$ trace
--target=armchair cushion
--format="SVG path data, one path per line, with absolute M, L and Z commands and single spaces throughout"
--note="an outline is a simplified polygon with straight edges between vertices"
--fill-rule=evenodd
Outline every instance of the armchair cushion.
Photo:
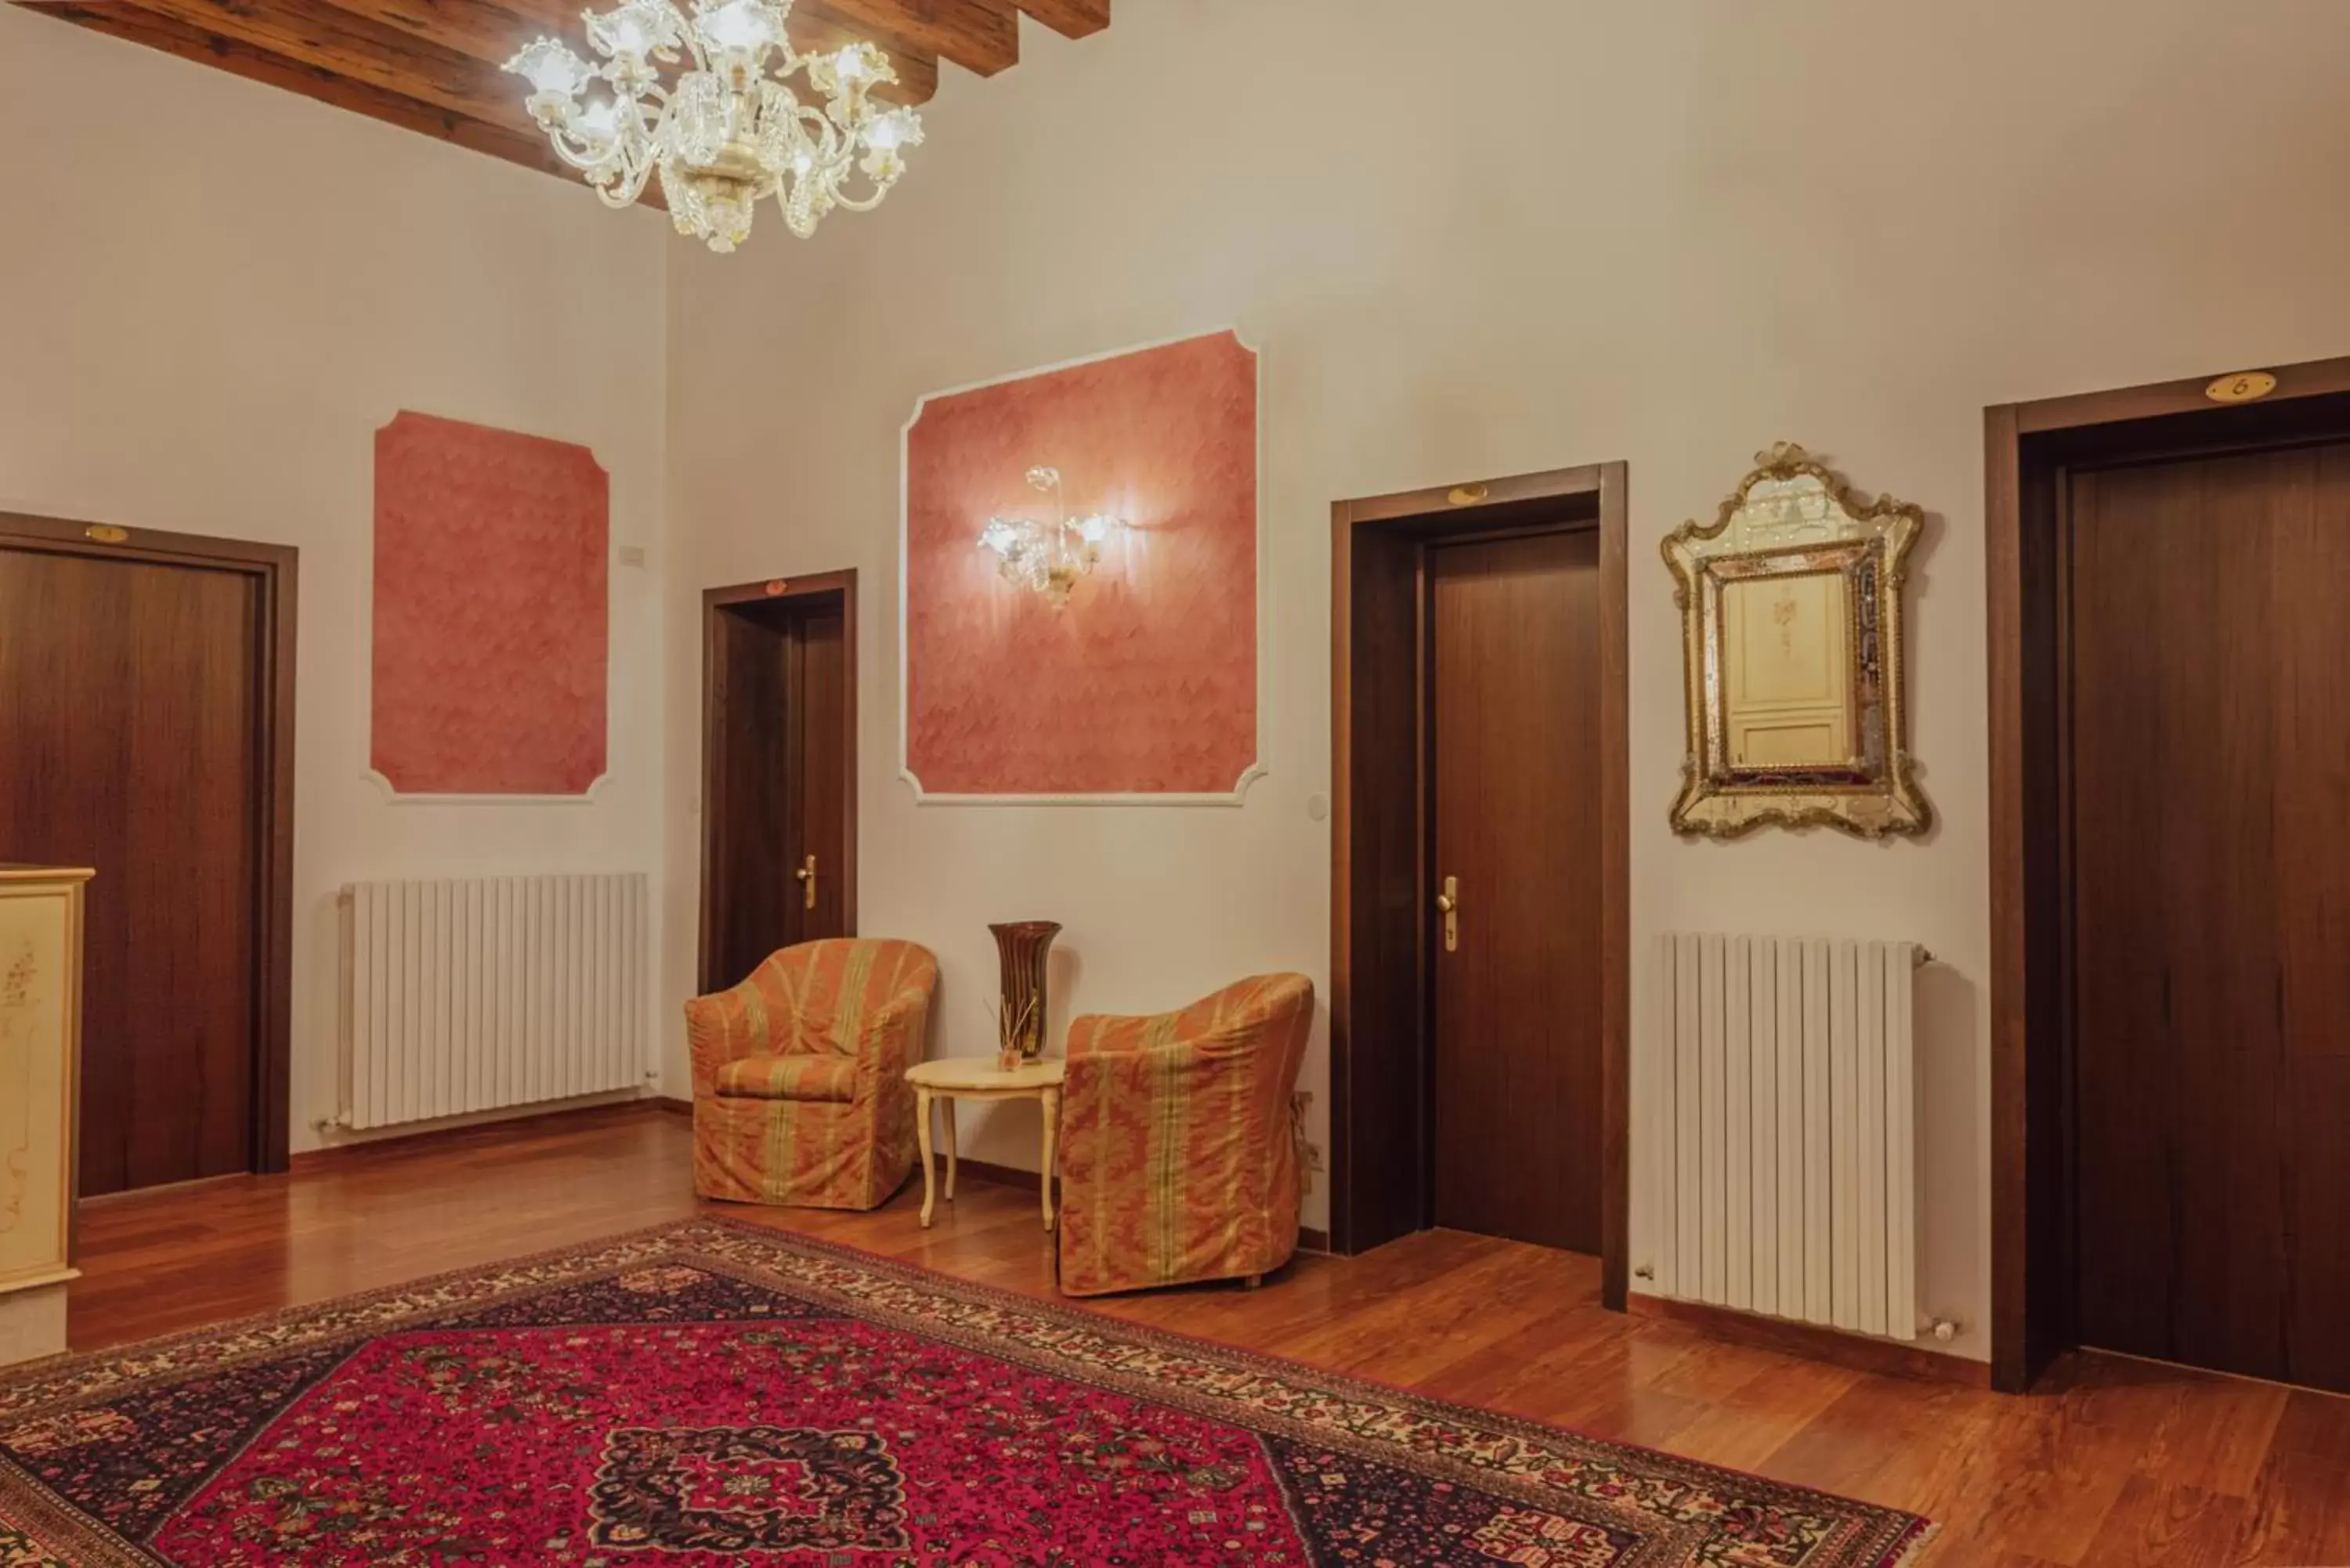
M 756 1055 L 736 1058 L 720 1066 L 716 1076 L 715 1092 L 718 1096 L 772 1100 L 850 1102 L 855 1098 L 858 1064 L 853 1056 L 827 1055 Z

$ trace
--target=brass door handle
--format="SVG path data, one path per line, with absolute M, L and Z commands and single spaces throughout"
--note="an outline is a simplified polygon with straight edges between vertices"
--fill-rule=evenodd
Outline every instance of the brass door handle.
M 1457 877 L 1447 877 L 1444 880 L 1443 891 L 1436 898 L 1436 908 L 1443 917 L 1442 934 L 1444 950 L 1451 952 L 1458 950 L 1458 916 L 1459 903 Z
M 817 857 L 812 853 L 806 857 L 803 866 L 795 872 L 795 878 L 802 882 L 804 889 L 804 908 L 812 911 L 817 906 Z

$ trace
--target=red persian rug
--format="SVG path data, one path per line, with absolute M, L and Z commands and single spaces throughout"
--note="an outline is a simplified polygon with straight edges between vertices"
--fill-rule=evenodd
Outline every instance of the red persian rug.
M 1176 1338 L 736 1222 L 698 1221 L 117 1351 L 36 1365 L 0 1380 L 0 1564 L 465 1564 L 669 1568 L 1241 1564 L 1518 1564 L 1529 1568 L 1880 1568 L 1910 1562 L 1931 1528 L 1920 1518 Z

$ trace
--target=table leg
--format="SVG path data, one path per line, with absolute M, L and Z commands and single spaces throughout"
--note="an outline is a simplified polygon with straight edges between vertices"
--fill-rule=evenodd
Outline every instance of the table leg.
M 951 1203 L 955 1199 L 957 1188 L 958 1153 L 957 1121 L 957 1100 L 951 1095 L 944 1098 L 940 1106 L 945 1160 L 944 1197 Z
M 920 1220 L 923 1229 L 931 1226 L 935 1199 L 931 1125 L 932 1097 L 929 1090 L 917 1086 L 916 1095 L 918 1143 L 923 1177 L 923 1199 Z
M 1049 1231 L 1055 1228 L 1055 1220 L 1054 1194 L 1057 1137 L 1059 1127 L 1060 1094 L 1058 1089 L 1048 1087 L 1042 1092 L 1043 1147 L 1040 1183 L 1042 1190 L 1042 1210 L 1045 1229 Z

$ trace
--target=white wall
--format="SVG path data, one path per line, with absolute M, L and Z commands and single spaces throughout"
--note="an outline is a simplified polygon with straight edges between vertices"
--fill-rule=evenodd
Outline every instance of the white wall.
M 1631 462 L 1635 998 L 1646 1027 L 1648 937 L 1674 927 L 1918 939 L 1946 961 L 1926 980 L 1924 1307 L 1964 1321 L 1959 1349 L 1981 1356 L 1988 1302 L 1986 801 L 1981 410 L 1990 403 L 2350 351 L 2348 8 L 2333 0 L 1997 0 L 1931 6 L 1866 0 L 1447 0 L 1440 29 L 1422 0 L 1121 0 L 1110 32 L 1074 46 L 1029 26 L 1022 67 L 993 82 L 949 81 L 910 180 L 878 215 L 837 217 L 807 245 L 772 227 L 732 259 L 681 251 L 671 263 L 671 504 L 681 536 L 671 618 L 671 912 L 690 913 L 694 834 L 693 588 L 841 566 L 863 572 L 863 926 L 924 940 L 945 962 L 942 1050 L 988 1049 L 992 919 L 1058 918 L 1080 965 L 1067 997 L 1083 1009 L 1159 1009 L 1248 971 L 1293 966 L 1326 981 L 1328 837 L 1305 804 L 1328 786 L 1328 505 L 1333 499 L 1617 458 Z M 923 391 L 1229 323 L 1265 350 L 1271 771 L 1241 810 L 918 808 L 895 775 L 897 431 Z M 1793 439 L 1934 514 L 1917 578 L 1914 710 L 1923 781 L 1943 824 L 1927 842 L 1875 846 L 1816 833 L 1715 845 L 1676 842 L 1664 826 L 1681 744 L 1676 618 L 1653 543 L 1685 516 L 1707 516 L 1765 444 Z M 1034 1164 L 1025 1118 L 973 1141 L 983 1157 Z M 691 919 L 671 921 L 668 992 L 691 989 Z M 1318 1037 L 1306 1070 L 1320 1137 L 1327 1055 Z
M 660 868 L 660 683 L 666 227 L 655 213 L 613 215 L 577 186 L 201 67 L 0 5 L 0 142 L 16 151 L 0 231 L 0 508 L 292 545 L 300 550 L 292 1110 L 296 1149 L 317 1143 L 311 1119 L 335 1110 L 336 888 L 350 878 Z M 402 407 L 586 443 L 611 474 L 613 542 L 647 547 L 646 569 L 613 568 L 610 776 L 592 804 L 525 806 L 393 805 L 366 780 L 372 434 Z

